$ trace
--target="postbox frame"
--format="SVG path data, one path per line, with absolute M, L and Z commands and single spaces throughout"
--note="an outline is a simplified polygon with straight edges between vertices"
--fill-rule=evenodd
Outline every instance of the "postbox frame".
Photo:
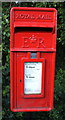
M 53 59 L 53 61 L 51 64 L 51 70 L 54 75 L 54 73 L 55 65 L 52 63 L 54 62 L 55 63 L 55 58 L 56 46 L 56 42 L 54 42 L 54 45 L 55 47 L 52 46 L 52 48 L 48 48 L 44 49 L 46 48 L 41 49 L 43 48 L 38 49 L 38 48 L 31 49 L 27 48 L 29 49 L 22 48 L 24 49 L 18 48 L 13 48 L 13 37 L 14 29 L 17 27 L 21 27 L 19 26 L 23 27 L 27 26 L 25 27 L 34 27 L 32 26 L 37 27 L 42 27 L 51 28 L 53 27 L 53 29 L 54 27 L 53 32 L 55 31 L 54 38 L 56 41 L 56 30 L 57 18 L 56 20 L 57 13 L 56 9 L 52 8 L 35 8 L 31 7 L 33 8 L 27 7 L 14 7 L 11 9 L 10 18 L 10 34 L 11 32 L 10 39 L 10 52 L 11 50 L 10 55 L 10 107 L 13 112 L 19 112 L 24 111 L 22 112 L 27 111 L 51 111 L 49 110 L 53 109 L 53 101 L 54 93 L 53 95 L 54 91 L 54 88 L 53 90 L 54 86 L 54 79 L 52 75 L 51 74 L 52 82 L 51 80 L 51 85 L 52 93 L 50 89 L 51 98 L 50 96 L 50 100 L 49 104 L 50 103 L 49 107 L 46 107 L 42 108 L 44 107 L 39 108 L 41 107 L 35 108 L 37 107 L 33 108 L 18 108 L 18 109 L 14 107 L 16 103 L 16 97 L 13 102 L 13 87 L 14 87 L 13 83 L 14 85 L 13 80 L 13 76 L 14 78 L 13 72 L 14 68 L 13 63 L 14 65 L 13 59 L 14 53 L 18 51 L 19 52 L 24 51 L 25 53 L 25 51 L 29 52 L 30 51 L 35 52 L 33 51 L 38 52 L 42 52 L 40 51 L 45 52 L 49 53 L 47 52 L 53 53 L 52 57 Z M 14 11 L 16 10 L 24 10 L 24 11 L 28 10 L 31 11 L 29 10 L 34 11 L 32 10 L 37 11 L 44 11 L 42 10 L 47 11 L 52 11 L 56 14 L 54 14 L 55 21 L 52 25 L 50 22 L 49 26 L 47 23 L 46 25 L 44 24 L 40 25 L 39 23 L 38 26 L 37 25 L 37 24 L 32 25 L 30 24 L 25 24 L 27 25 L 23 24 L 23 26 L 20 22 L 20 24 L 13 21 L 14 17 L 12 20 L 12 16 L 14 16 Z M 24 61 L 28 61 L 27 60 L 23 60 L 22 67 L 24 63 Z M 14 91 L 14 94 L 16 94 L 16 91 Z M 17 52 L 15 55 L 16 57 Z M 33 58 L 32 60 L 34 61 Z M 31 97 L 33 97 L 32 95 Z M 29 59 L 28 60 L 29 62 Z

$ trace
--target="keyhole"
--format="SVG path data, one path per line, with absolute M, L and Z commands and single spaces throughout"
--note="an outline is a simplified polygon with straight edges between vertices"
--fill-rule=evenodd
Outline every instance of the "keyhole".
M 22 80 L 19 81 L 22 82 Z

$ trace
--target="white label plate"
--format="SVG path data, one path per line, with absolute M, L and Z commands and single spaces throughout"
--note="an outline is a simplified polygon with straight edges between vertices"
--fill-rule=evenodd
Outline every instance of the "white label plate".
M 42 62 L 25 62 L 24 65 L 24 94 L 41 94 L 41 90 L 42 78 Z

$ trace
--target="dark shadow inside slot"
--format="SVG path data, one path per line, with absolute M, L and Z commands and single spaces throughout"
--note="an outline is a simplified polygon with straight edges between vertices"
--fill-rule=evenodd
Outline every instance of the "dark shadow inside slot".
M 29 32 L 34 31 L 41 31 L 48 32 L 52 32 L 52 29 L 54 28 L 49 28 L 37 27 L 16 27 L 15 30 L 15 32 L 19 32 L 26 31 L 31 31 Z

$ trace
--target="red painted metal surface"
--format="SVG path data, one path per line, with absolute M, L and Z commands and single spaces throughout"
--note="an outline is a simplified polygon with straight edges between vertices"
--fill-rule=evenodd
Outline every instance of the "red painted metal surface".
M 52 109 L 53 109 L 54 89 L 54 80 L 55 64 L 56 46 L 56 21 L 57 14 L 55 9 L 53 8 L 46 8 L 20 7 L 15 7 L 11 9 L 10 16 L 10 104 L 11 110 L 15 112 L 28 111 L 49 111 Z M 25 73 L 24 67 L 24 63 L 26 62 L 41 62 L 42 64 L 42 74 L 41 78 L 42 82 L 41 89 L 41 93 L 39 94 L 31 94 L 25 95 L 24 92 L 24 71 Z M 35 58 L 31 58 L 31 54 L 34 53 L 36 54 Z

